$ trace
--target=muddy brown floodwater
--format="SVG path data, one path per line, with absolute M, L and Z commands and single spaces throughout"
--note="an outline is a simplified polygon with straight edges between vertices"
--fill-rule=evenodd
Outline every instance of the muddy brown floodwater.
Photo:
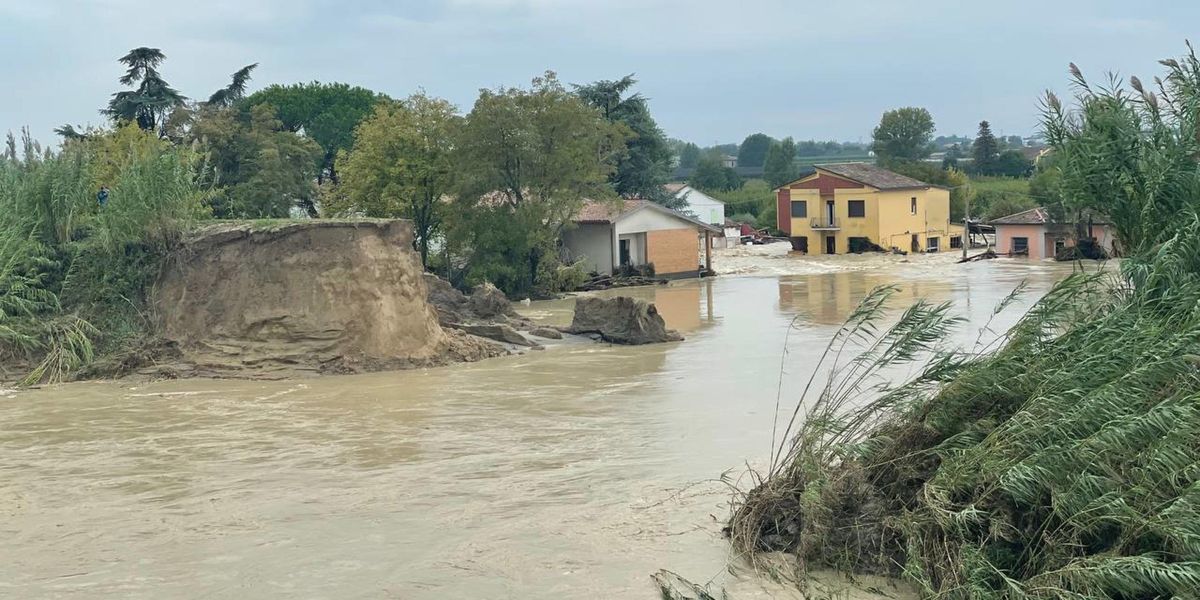
M 784 387 L 787 406 L 822 346 L 857 300 L 876 284 L 897 283 L 903 289 L 897 307 L 919 297 L 951 302 L 973 323 L 960 336 L 971 341 L 997 301 L 1024 278 L 1032 282 L 1030 301 L 1071 269 L 1061 265 L 1008 261 L 930 267 L 915 262 L 881 269 L 796 276 L 732 277 L 624 292 L 655 300 L 668 323 L 688 336 L 683 343 L 640 347 L 570 344 L 521 356 L 428 370 L 275 382 L 204 380 L 72 384 L 5 395 L 0 407 L 0 598 L 657 598 L 648 575 L 661 568 L 727 588 L 732 598 L 786 597 L 790 590 L 754 576 L 727 572 L 728 546 L 719 533 L 731 494 L 717 479 L 728 468 L 735 475 L 767 457 L 780 361 L 787 324 L 799 315 L 789 343 Z M 569 300 L 527 306 L 524 312 L 554 322 L 569 320 Z

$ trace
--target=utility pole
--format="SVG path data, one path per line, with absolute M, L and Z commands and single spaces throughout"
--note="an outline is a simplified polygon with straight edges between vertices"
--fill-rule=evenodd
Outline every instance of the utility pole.
M 970 230 L 970 195 L 965 193 L 965 204 L 963 224 L 964 228 L 962 240 L 962 257 L 964 260 L 968 258 L 968 248 L 971 237 Z

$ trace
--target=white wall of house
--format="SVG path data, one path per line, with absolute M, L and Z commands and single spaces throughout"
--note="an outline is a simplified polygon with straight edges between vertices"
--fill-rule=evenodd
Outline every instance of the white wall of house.
M 628 244 L 629 248 L 629 264 L 635 266 L 645 265 L 647 260 L 646 234 L 642 232 L 637 233 L 630 233 L 619 235 L 618 242 L 618 265 L 621 261 L 620 245 L 624 244 Z
M 699 220 L 711 224 L 721 226 L 725 219 L 723 202 L 689 186 L 685 186 L 676 193 L 676 197 L 680 197 L 687 202 L 688 210 Z
M 616 224 L 617 235 L 633 233 L 662 230 L 679 229 L 698 226 L 691 222 L 652 208 L 642 208 L 620 218 Z
M 597 224 L 593 223 L 577 224 L 563 233 L 562 259 L 572 263 L 583 258 L 586 269 L 602 274 L 611 274 L 619 263 L 620 240 L 628 240 L 631 260 L 636 266 L 647 263 L 646 232 L 653 231 L 698 228 L 696 224 L 685 219 L 653 208 L 643 208 L 623 216 L 614 224 Z
M 611 274 L 616 260 L 616 254 L 617 248 L 615 231 L 611 224 L 579 224 L 574 227 L 565 231 L 563 235 L 564 253 L 564 259 L 572 263 L 583 258 L 587 269 L 602 274 Z

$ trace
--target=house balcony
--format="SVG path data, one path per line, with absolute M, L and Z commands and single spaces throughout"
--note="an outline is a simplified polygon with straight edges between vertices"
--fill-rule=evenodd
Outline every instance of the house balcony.
M 810 220 L 810 228 L 813 230 L 840 230 L 840 224 L 836 218 L 825 217 L 827 218 L 815 218 Z

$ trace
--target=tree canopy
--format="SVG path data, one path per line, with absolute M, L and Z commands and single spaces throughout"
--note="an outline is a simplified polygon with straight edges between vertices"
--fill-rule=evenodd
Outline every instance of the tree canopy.
M 872 148 L 880 162 L 887 164 L 893 161 L 920 160 L 929 156 L 931 152 L 930 146 L 935 126 L 931 115 L 925 108 L 905 107 L 887 111 L 882 116 L 879 125 L 873 130 L 873 143 Z
M 304 84 L 282 85 L 271 85 L 247 97 L 245 103 L 250 107 L 265 104 L 273 106 L 283 127 L 292 132 L 300 132 L 317 143 L 323 151 L 323 157 L 318 175 L 320 182 L 327 178 L 337 182 L 335 160 L 338 152 L 349 149 L 352 144 L 355 127 L 372 112 L 376 103 L 385 97 L 367 89 L 342 83 L 327 83 L 313 82 Z
M 280 218 L 289 216 L 292 207 L 309 207 L 316 192 L 314 182 L 321 155 L 321 148 L 310 139 L 287 130 L 276 117 L 272 107 L 264 104 L 251 107 L 248 113 L 229 108 L 206 107 L 199 112 L 190 131 L 191 138 L 208 157 L 210 166 L 214 170 L 218 193 L 212 203 L 215 216 L 227 218 Z
M 721 154 L 715 151 L 711 151 L 701 156 L 691 177 L 688 182 L 695 188 L 706 191 L 729 191 L 741 187 L 742 181 L 735 169 L 722 165 Z
M 118 60 L 127 66 L 127 71 L 118 81 L 125 86 L 134 86 L 134 90 L 121 91 L 114 93 L 106 109 L 102 111 L 116 123 L 135 122 L 143 129 L 158 132 L 167 114 L 186 102 L 186 97 L 169 85 L 159 73 L 158 68 L 165 59 L 165 55 L 157 48 L 140 47 L 132 50 Z
M 990 128 L 989 122 L 985 120 L 980 122 L 977 135 L 972 146 L 973 163 L 972 167 L 977 173 L 988 175 L 994 174 L 999 153 L 999 145 Z
M 695 168 L 701 156 L 701 150 L 699 146 L 690 142 L 683 142 L 676 140 L 676 152 L 678 156 L 678 165 L 683 168 Z
M 351 151 L 340 154 L 337 163 L 342 182 L 324 207 L 327 214 L 352 214 L 373 217 L 400 217 L 412 220 L 414 229 L 414 246 L 420 254 L 423 265 L 428 265 L 430 242 L 440 231 L 444 210 L 444 200 L 453 190 L 454 178 L 452 155 L 463 119 L 449 102 L 417 93 L 402 101 L 383 101 L 378 103 L 372 114 L 357 127 Z
M 629 127 L 607 121 L 597 110 L 564 88 L 552 71 L 534 79 L 529 89 L 509 88 L 482 91 L 464 122 L 455 150 L 455 166 L 458 177 L 457 193 L 448 236 L 453 248 L 464 255 L 468 282 L 490 281 L 509 292 L 529 292 L 541 278 L 538 273 L 547 257 L 553 257 L 557 237 L 587 199 L 599 201 L 616 198 L 609 181 L 630 134 Z
M 240 101 L 244 98 L 253 70 L 257 68 L 258 64 L 254 63 L 246 66 L 232 74 L 230 83 L 225 87 L 218 90 L 211 95 L 207 102 L 210 105 L 221 107 L 228 107 Z
M 737 155 L 738 166 L 745 167 L 763 167 L 769 149 L 775 140 L 763 133 L 755 133 L 746 137 L 739 147 Z
M 795 179 L 797 171 L 795 167 L 794 159 L 796 151 L 792 138 L 788 137 L 781 141 L 773 142 L 767 153 L 764 168 L 764 177 L 772 188 L 778 187 Z
M 615 81 L 598 81 L 591 84 L 573 86 L 576 94 L 587 104 L 596 108 L 605 119 L 612 123 L 619 123 L 628 128 L 631 134 L 625 144 L 625 153 L 620 158 L 610 180 L 617 194 L 627 197 L 642 197 L 673 207 L 683 203 L 665 192 L 663 186 L 669 179 L 673 155 L 666 137 L 651 115 L 645 98 L 638 93 L 628 94 L 636 82 L 632 74 Z

